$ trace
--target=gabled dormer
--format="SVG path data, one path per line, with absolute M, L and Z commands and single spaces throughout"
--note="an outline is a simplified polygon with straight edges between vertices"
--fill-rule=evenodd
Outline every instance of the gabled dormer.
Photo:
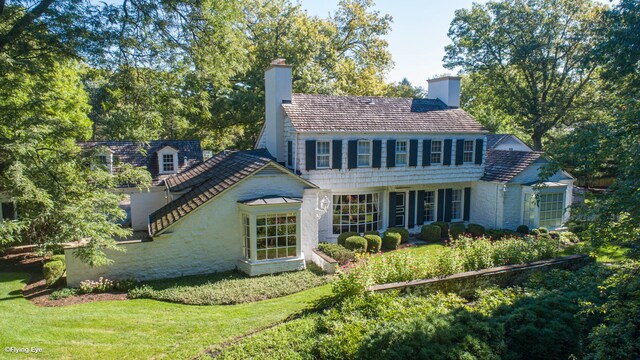
M 171 146 L 167 145 L 158 150 L 157 153 L 158 164 L 159 174 L 172 174 L 177 173 L 179 168 L 178 161 L 178 150 Z

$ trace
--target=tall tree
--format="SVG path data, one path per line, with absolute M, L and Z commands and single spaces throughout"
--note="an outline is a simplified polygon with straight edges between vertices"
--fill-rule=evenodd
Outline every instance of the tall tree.
M 595 5 L 589 0 L 507 0 L 499 2 L 491 1 L 483 5 L 474 4 L 471 9 L 457 10 L 448 34 L 453 43 L 446 47 L 445 66 L 451 69 L 459 67 L 465 72 L 479 74 L 495 109 L 509 116 L 520 130 L 530 135 L 535 150 L 542 150 L 544 136 L 550 131 L 570 124 L 590 105 L 589 86 L 594 77 L 597 63 L 592 55 L 592 49 L 599 43 L 600 38 L 594 24 L 599 20 L 603 8 Z

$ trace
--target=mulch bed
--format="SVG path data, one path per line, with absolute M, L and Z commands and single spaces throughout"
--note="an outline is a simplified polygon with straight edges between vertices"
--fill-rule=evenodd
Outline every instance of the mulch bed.
M 27 284 L 22 290 L 24 297 L 35 305 L 40 306 L 47 307 L 66 306 L 97 301 L 114 300 L 127 300 L 127 292 L 113 292 L 77 295 L 58 300 L 49 300 L 50 294 L 61 287 L 48 288 L 43 277 L 42 268 L 43 258 L 31 253 L 21 253 L 19 254 L 7 254 L 0 257 L 0 270 L 5 271 L 20 271 L 30 273 L 30 278 Z

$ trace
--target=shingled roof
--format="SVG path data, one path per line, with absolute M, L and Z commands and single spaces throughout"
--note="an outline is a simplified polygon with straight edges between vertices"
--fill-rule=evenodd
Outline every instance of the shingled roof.
M 449 133 L 487 133 L 486 129 L 462 109 L 454 108 L 449 108 L 441 101 L 437 99 L 421 99 L 378 97 L 339 96 L 311 94 L 293 94 L 291 103 L 286 103 L 282 105 L 286 113 L 297 131 L 308 132 L 342 131 L 347 132 L 420 132 Z
M 176 174 L 167 180 L 167 185 L 173 191 L 179 191 L 188 190 L 183 195 L 154 212 L 149 217 L 149 229 L 151 237 L 155 235 L 199 207 L 249 176 L 255 173 L 271 163 L 277 166 L 270 154 L 265 150 L 242 151 L 226 150 L 216 155 L 182 174 Z
M 533 151 L 519 151 L 497 150 L 491 150 L 487 152 L 485 170 L 485 175 L 480 179 L 484 181 L 508 182 L 541 157 L 542 153 Z
M 487 150 L 491 150 L 492 149 L 496 146 L 504 139 L 508 137 L 513 135 L 507 134 L 487 134 Z
M 181 172 L 203 161 L 203 154 L 198 140 L 153 140 L 148 142 L 132 141 L 92 141 L 79 143 L 80 147 L 85 150 L 98 148 L 102 147 L 107 148 L 112 152 L 114 159 L 114 167 L 116 170 L 119 164 L 129 164 L 135 167 L 145 167 L 151 173 L 153 185 L 160 185 L 173 174 L 159 174 L 159 168 L 157 152 L 168 145 L 178 151 L 178 163 L 179 167 L 178 172 Z

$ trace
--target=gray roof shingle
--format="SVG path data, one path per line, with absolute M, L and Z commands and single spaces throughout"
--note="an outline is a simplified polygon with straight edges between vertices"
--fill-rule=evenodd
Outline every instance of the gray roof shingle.
M 183 195 L 154 212 L 149 216 L 150 236 L 155 235 L 202 205 L 249 176 L 258 171 L 274 160 L 271 156 L 261 156 L 270 154 L 264 150 L 256 151 L 240 151 L 226 150 L 181 174 L 176 174 L 167 180 L 167 184 L 172 191 L 181 191 L 188 190 Z
M 462 109 L 454 108 L 448 108 L 442 101 L 435 99 L 424 99 L 373 97 L 341 96 L 310 94 L 293 94 L 291 103 L 282 105 L 287 115 L 291 120 L 296 130 L 303 132 L 324 132 L 328 131 L 343 132 L 423 132 L 446 133 L 487 133 L 486 129 Z
M 153 140 L 148 142 L 132 141 L 91 141 L 79 143 L 80 147 L 85 150 L 106 147 L 111 151 L 114 157 L 114 168 L 118 168 L 118 163 L 129 164 L 135 167 L 145 167 L 150 173 L 152 177 L 152 184 L 157 186 L 162 184 L 165 179 L 169 178 L 173 174 L 159 174 L 159 169 L 157 151 L 167 146 L 170 146 L 178 150 L 178 161 L 179 167 L 178 172 L 181 172 L 203 161 L 203 154 L 198 140 Z
M 485 169 L 485 173 L 481 180 L 486 181 L 491 181 L 507 183 L 530 165 L 541 157 L 542 153 L 533 151 L 519 151 L 497 150 L 491 150 L 487 152 Z
M 491 150 L 492 149 L 500 143 L 503 139 L 513 135 L 507 134 L 487 134 L 487 150 Z

